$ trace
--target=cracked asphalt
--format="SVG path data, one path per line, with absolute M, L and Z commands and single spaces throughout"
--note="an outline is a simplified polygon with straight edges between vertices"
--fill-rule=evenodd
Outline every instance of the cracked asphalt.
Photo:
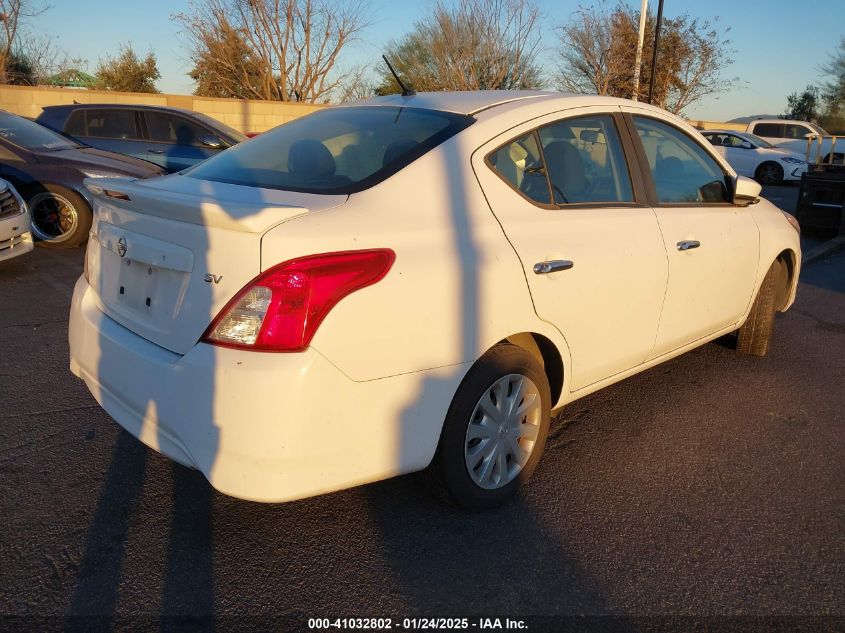
M 0 630 L 28 630 L 81 622 L 64 618 L 83 615 L 125 618 L 129 630 L 142 621 L 155 630 L 159 615 L 213 615 L 220 631 L 239 621 L 270 629 L 247 618 L 287 618 L 276 630 L 305 629 L 306 617 L 483 615 L 755 616 L 835 617 L 824 626 L 845 627 L 845 251 L 804 269 L 795 308 L 777 319 L 773 347 L 765 359 L 738 356 L 722 339 L 567 406 L 554 421 L 545 458 L 524 494 L 508 506 L 485 514 L 466 514 L 431 499 L 415 475 L 292 503 L 263 506 L 216 494 L 199 474 L 169 462 L 119 430 L 68 370 L 66 332 L 70 289 L 81 270 L 83 251 L 55 252 L 40 250 L 0 265 Z

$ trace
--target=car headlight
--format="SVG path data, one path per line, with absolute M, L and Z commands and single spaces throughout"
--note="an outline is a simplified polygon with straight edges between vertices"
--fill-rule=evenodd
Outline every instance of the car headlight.
M 92 178 L 129 178 L 124 174 L 112 172 L 96 170 L 80 170 L 81 173 L 87 177 Z
M 780 157 L 780 160 L 792 164 L 805 164 L 807 163 L 803 160 L 798 159 L 791 157 Z

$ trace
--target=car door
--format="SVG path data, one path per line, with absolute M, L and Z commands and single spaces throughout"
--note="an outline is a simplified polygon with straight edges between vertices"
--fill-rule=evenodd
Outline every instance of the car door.
M 170 172 L 182 171 L 215 154 L 226 146 L 212 132 L 180 115 L 162 111 L 146 110 L 144 114 L 148 138 L 147 160 L 158 164 Z M 220 147 L 213 147 L 208 144 L 213 141 L 220 142 Z
M 668 121 L 656 118 L 653 112 L 627 108 L 634 116 L 626 118 L 635 132 L 642 164 L 646 165 L 646 181 L 668 255 L 669 279 L 655 345 L 650 359 L 667 353 L 738 323 L 751 301 L 759 260 L 759 237 L 757 225 L 748 209 L 731 204 L 732 178 L 719 163 L 691 134 Z
M 521 261 L 538 317 L 556 326 L 567 340 L 572 360 L 570 391 L 576 391 L 642 363 L 653 346 L 667 280 L 666 255 L 654 212 L 646 202 L 639 172 L 629 169 L 628 159 L 632 157 L 631 140 L 622 127 L 618 109 L 579 108 L 522 125 L 484 145 L 473 157 L 473 166 L 489 204 Z
M 141 135 L 137 111 L 130 108 L 93 108 L 75 110 L 67 120 L 64 132 L 70 136 L 79 140 L 83 143 L 102 150 L 110 151 L 139 158 L 146 159 L 146 147 Z

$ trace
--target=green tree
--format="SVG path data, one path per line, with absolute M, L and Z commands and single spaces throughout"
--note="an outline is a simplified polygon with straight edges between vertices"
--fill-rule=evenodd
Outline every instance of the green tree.
M 830 57 L 829 61 L 820 67 L 821 72 L 830 79 L 822 85 L 822 100 L 824 104 L 824 109 L 819 119 L 820 124 L 829 131 L 837 131 L 845 134 L 845 37 L 843 37 L 837 50 Z
M 416 23 L 412 31 L 399 40 L 387 44 L 386 55 L 405 83 L 420 91 L 455 90 L 529 89 L 540 87 L 541 75 L 536 59 L 539 49 L 539 9 L 533 0 L 458 0 L 447 5 L 445 0 L 436 0 L 431 14 Z M 399 87 L 389 70 L 383 64 L 378 67 L 382 79 L 375 89 L 376 95 L 400 92 Z
M 791 93 L 787 98 L 787 108 L 782 118 L 801 120 L 810 122 L 818 120 L 819 114 L 819 89 L 809 84 L 802 93 Z
M 120 53 L 115 57 L 108 57 L 100 62 L 95 73 L 97 80 L 97 88 L 117 91 L 155 93 L 159 92 L 154 84 L 160 77 L 154 53 L 149 52 L 146 58 L 141 60 L 130 45 L 120 48 Z

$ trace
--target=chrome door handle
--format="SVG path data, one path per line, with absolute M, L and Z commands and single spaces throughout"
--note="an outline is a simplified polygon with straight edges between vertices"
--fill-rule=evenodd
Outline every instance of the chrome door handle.
M 535 274 L 546 274 L 559 271 L 566 270 L 573 268 L 574 262 L 567 260 L 553 260 L 536 263 L 534 266 L 533 270 Z
M 686 251 L 692 249 L 699 248 L 701 244 L 696 240 L 686 240 L 677 243 L 677 249 L 680 251 Z
M 166 150 L 160 149 L 147 148 L 149 149 L 147 151 L 154 154 L 164 154 Z

